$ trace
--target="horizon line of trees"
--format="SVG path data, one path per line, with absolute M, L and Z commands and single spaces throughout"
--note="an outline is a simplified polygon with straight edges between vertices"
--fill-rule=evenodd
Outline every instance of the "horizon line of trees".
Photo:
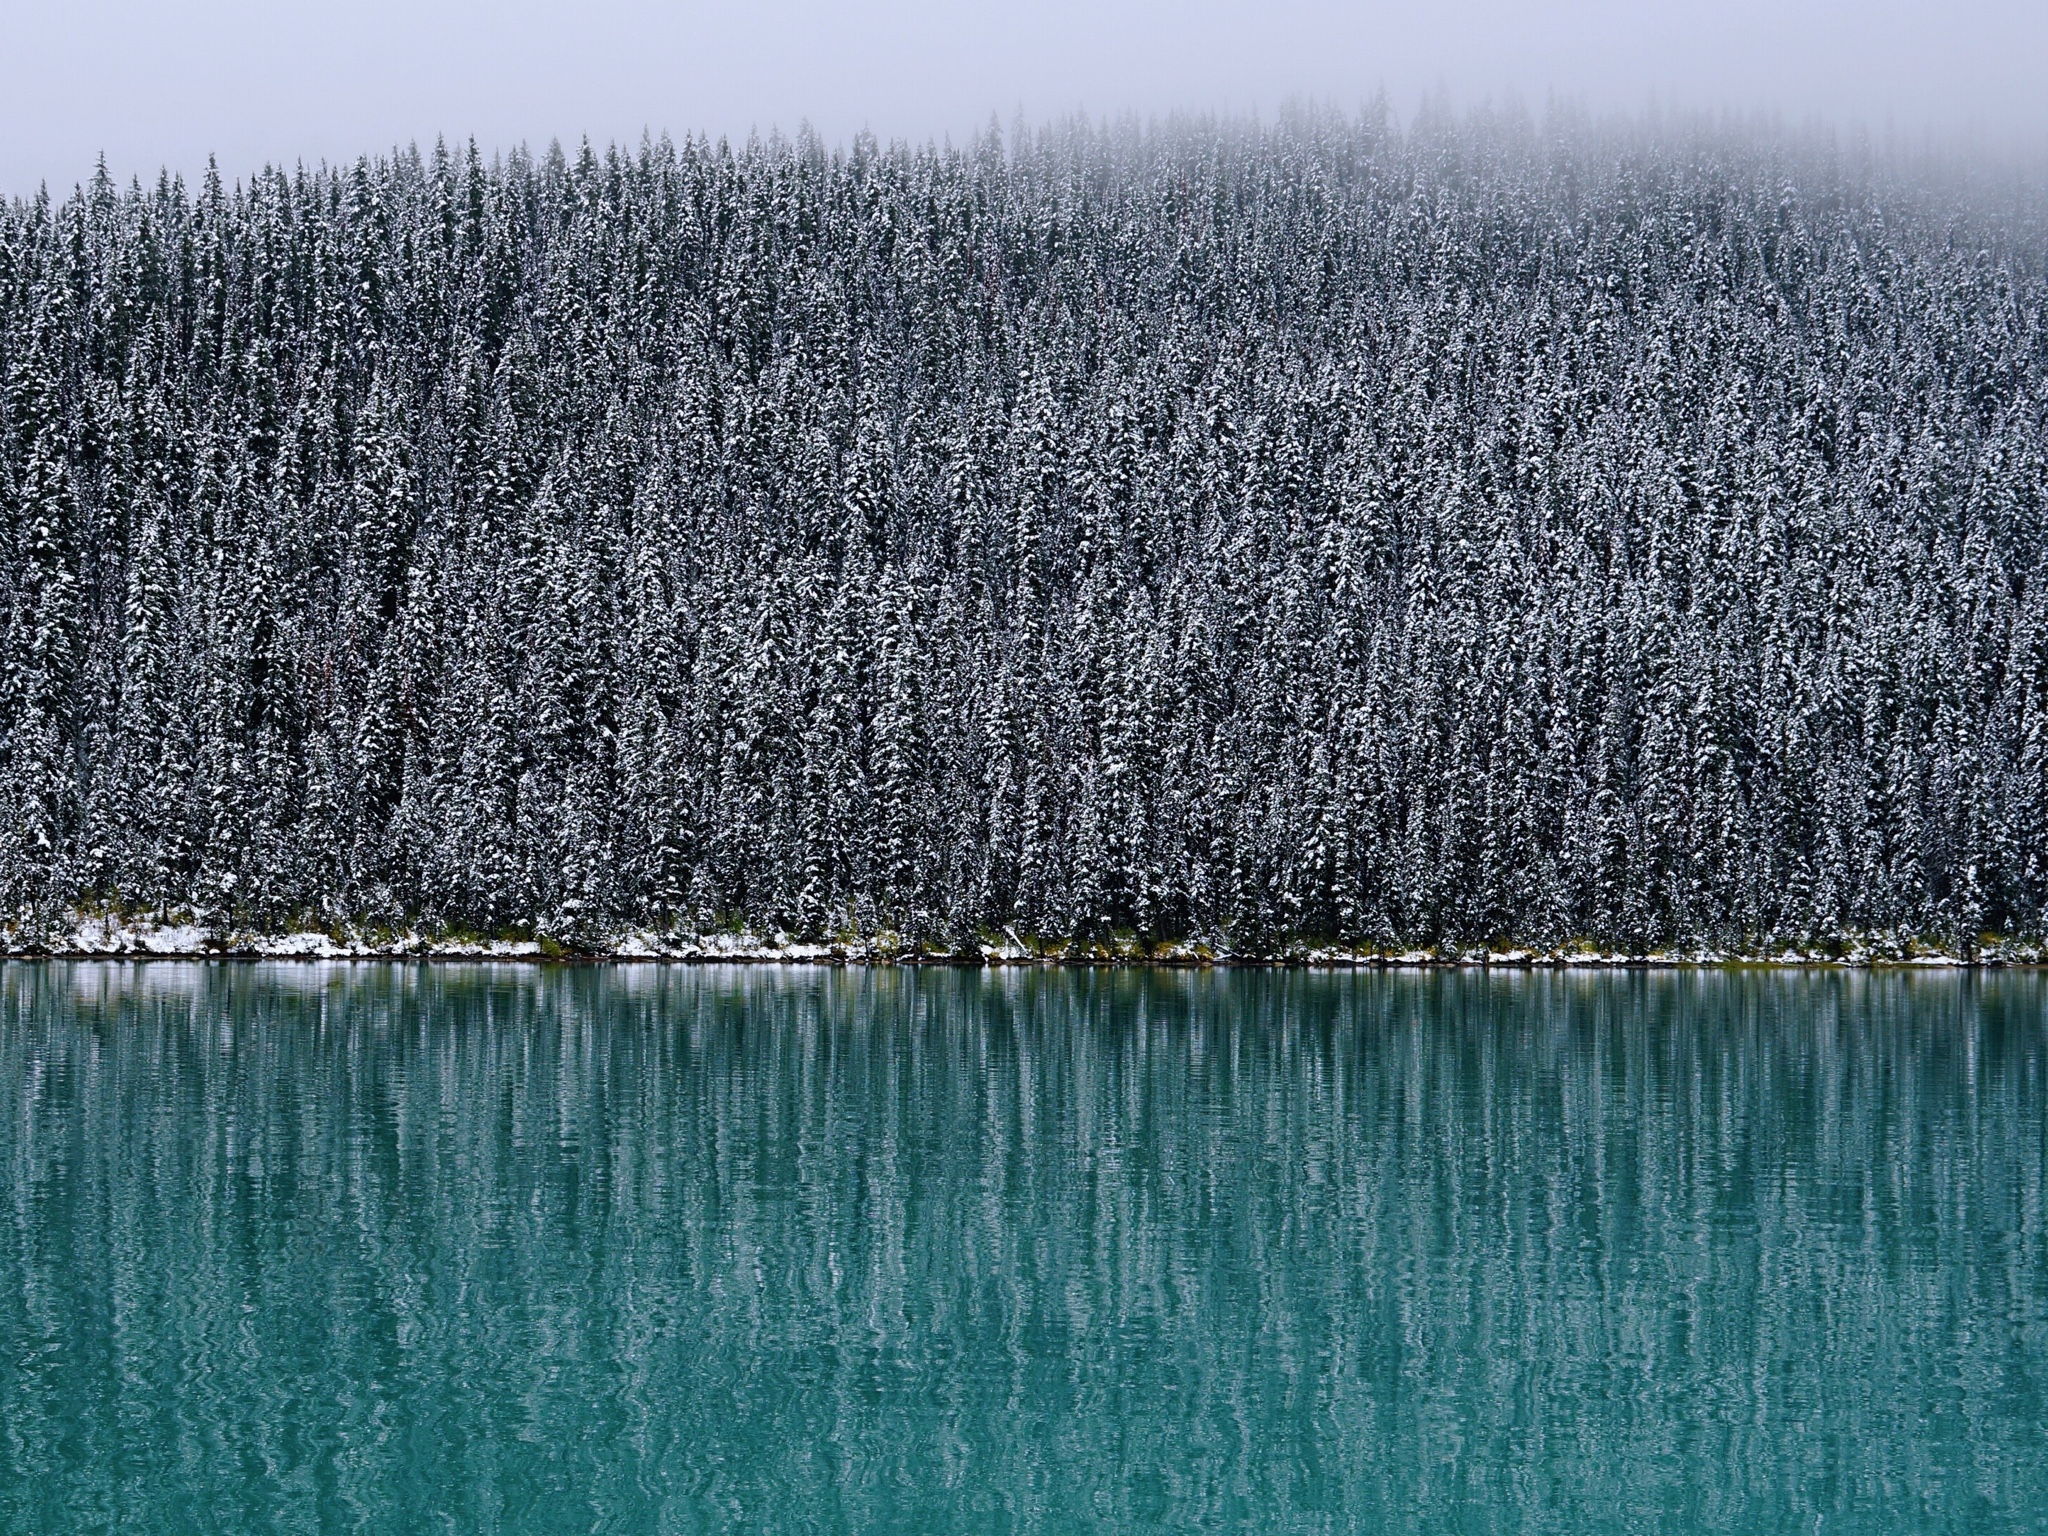
M 2048 933 L 2048 219 L 2034 194 L 1979 192 L 1810 141 L 1745 132 L 1301 113 L 1282 119 L 983 135 L 962 146 L 692 141 L 483 159 L 474 145 L 225 182 L 89 185 L 0 206 L 0 921 L 94 902 L 205 908 L 261 924 L 356 921 L 563 934 L 724 922 L 805 932 L 1232 935 L 1233 941 L 1747 943 L 1788 935 Z

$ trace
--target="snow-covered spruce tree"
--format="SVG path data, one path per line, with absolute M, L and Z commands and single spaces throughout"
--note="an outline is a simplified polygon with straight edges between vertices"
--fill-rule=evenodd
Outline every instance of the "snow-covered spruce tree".
M 1416 126 L 1306 116 L 981 138 L 961 149 L 778 139 L 485 157 L 472 146 L 232 182 L 85 187 L 0 208 L 0 919 L 95 902 L 229 912 L 255 925 L 354 920 L 581 938 L 674 924 L 881 932 L 948 946 L 983 932 L 1409 943 L 1769 944 L 1871 931 L 1954 944 L 2048 925 L 2048 203 L 1804 138 L 1478 118 Z

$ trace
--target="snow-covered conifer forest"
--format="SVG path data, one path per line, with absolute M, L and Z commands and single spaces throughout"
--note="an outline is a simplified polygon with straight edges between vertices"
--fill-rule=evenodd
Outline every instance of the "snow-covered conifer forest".
M 578 935 L 727 926 L 805 934 L 1218 937 L 1243 950 L 1313 935 L 1360 945 L 1522 941 L 1755 948 L 1796 935 L 2042 933 L 2048 905 L 2048 221 L 2027 185 L 1966 187 L 1900 160 L 1764 131 L 1305 115 L 1282 120 L 990 133 L 961 149 L 786 141 L 494 156 L 438 148 L 338 168 L 14 199 L 0 223 L 0 915 L 191 909 L 258 926 L 409 923 L 423 931 Z

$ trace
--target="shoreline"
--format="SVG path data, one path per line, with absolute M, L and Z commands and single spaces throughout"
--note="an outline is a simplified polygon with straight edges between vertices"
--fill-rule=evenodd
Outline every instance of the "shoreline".
M 312 930 L 270 933 L 194 920 L 161 923 L 109 915 L 79 916 L 38 933 L 0 928 L 0 961 L 40 959 L 434 960 L 572 964 L 648 962 L 890 966 L 1179 969 L 1233 968 L 1566 970 L 1774 968 L 1983 970 L 2048 966 L 2048 942 L 1989 937 L 1978 953 L 1967 957 L 1919 940 L 1867 935 L 1843 936 L 1825 943 L 1727 951 L 1703 948 L 1628 953 L 1583 945 L 1372 949 L 1294 941 L 1266 950 L 1232 951 L 1225 942 L 1171 941 L 1142 946 L 1133 938 L 1081 945 L 1053 940 L 1033 945 L 1008 934 L 968 952 L 906 947 L 891 934 L 833 941 L 803 941 L 785 934 L 624 932 L 593 941 L 435 936 L 412 931 L 335 934 Z

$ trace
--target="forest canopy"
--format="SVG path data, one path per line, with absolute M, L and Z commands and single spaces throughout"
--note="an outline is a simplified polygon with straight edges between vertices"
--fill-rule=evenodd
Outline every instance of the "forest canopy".
M 2048 217 L 2027 188 L 1972 189 L 1903 161 L 1766 130 L 1303 115 L 987 134 L 961 147 L 779 139 L 484 156 L 472 145 L 196 185 L 90 183 L 0 207 L 0 915 L 26 920 L 91 904 L 228 913 L 257 926 L 375 922 L 569 937 L 732 924 L 755 932 L 1224 937 L 1242 951 L 1309 935 L 1362 945 L 1499 942 L 1751 948 L 1795 935 L 2043 933 L 2048 915 Z

